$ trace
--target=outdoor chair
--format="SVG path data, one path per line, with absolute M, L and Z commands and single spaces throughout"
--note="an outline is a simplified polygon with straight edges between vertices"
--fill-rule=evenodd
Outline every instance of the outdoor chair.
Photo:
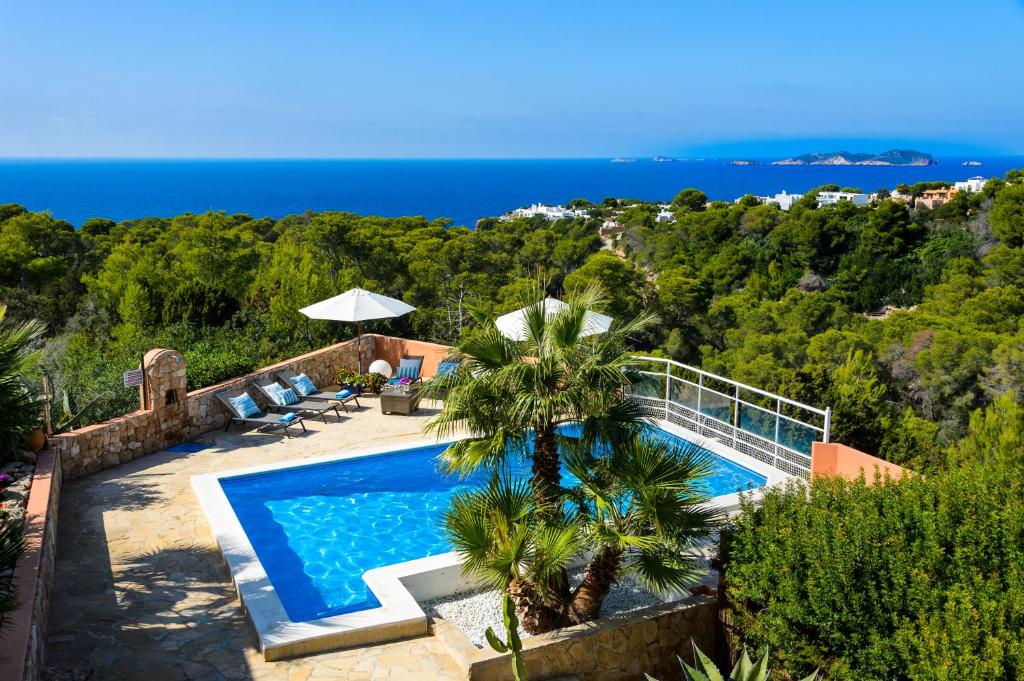
M 286 385 L 294 390 L 298 396 L 307 401 L 332 402 L 338 403 L 347 414 L 348 410 L 346 403 L 354 401 L 356 409 L 362 408 L 357 395 L 353 393 L 343 397 L 337 396 L 343 392 L 333 392 L 318 389 L 314 391 L 305 393 L 296 385 L 295 381 L 299 375 L 292 371 L 287 370 L 277 372 L 277 377 Z
M 403 378 L 408 378 L 411 384 L 422 383 L 421 373 L 424 356 L 409 356 L 403 355 L 399 365 L 394 376 L 388 380 L 389 384 L 395 385 Z
M 225 406 L 229 412 L 230 416 L 225 425 L 224 431 L 227 432 L 233 423 L 253 424 L 258 425 L 257 432 L 268 432 L 279 428 L 283 429 L 287 437 L 292 437 L 289 427 L 299 425 L 303 432 L 307 432 L 302 417 L 295 413 L 290 420 L 282 421 L 286 417 L 279 414 L 271 414 L 263 411 L 251 412 L 243 412 L 232 399 L 241 398 L 244 394 L 254 405 L 255 403 L 245 390 L 241 390 L 218 392 L 216 396 Z
M 425 383 L 426 395 L 434 401 L 446 399 L 451 379 L 457 371 L 462 362 L 461 359 L 453 358 L 449 358 L 439 363 L 436 373 Z
M 265 385 L 256 384 L 257 389 L 261 391 L 268 401 L 268 409 L 272 411 L 286 410 L 290 411 L 314 413 L 319 415 L 326 424 L 327 422 L 327 412 L 333 410 L 338 420 L 341 420 L 341 414 L 338 410 L 338 405 L 318 400 L 314 400 L 299 396 L 298 392 L 293 389 L 288 391 L 276 382 Z

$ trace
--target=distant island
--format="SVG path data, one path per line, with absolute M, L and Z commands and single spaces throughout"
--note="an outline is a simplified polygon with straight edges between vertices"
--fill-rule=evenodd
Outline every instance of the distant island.
M 638 159 L 630 157 L 618 157 L 611 159 L 611 163 L 636 163 Z
M 878 154 L 862 153 L 854 153 L 843 151 L 824 153 L 811 153 L 772 162 L 772 165 L 844 165 L 867 166 L 925 166 L 938 165 L 937 161 L 929 154 L 912 150 L 897 150 L 884 151 Z
M 961 165 L 964 166 L 980 166 L 983 164 L 979 161 L 975 160 L 968 160 L 963 162 Z
M 730 165 L 739 166 L 744 166 L 761 165 L 758 161 L 746 159 L 735 159 L 730 161 Z

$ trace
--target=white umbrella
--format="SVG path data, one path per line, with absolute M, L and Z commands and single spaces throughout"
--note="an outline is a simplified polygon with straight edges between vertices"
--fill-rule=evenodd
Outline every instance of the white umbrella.
M 521 341 L 527 338 L 526 312 L 530 307 L 526 307 L 498 317 L 495 321 L 497 328 L 503 335 L 511 340 Z M 606 332 L 614 320 L 611 317 L 588 310 L 585 315 L 582 336 L 590 336 Z M 568 304 L 560 300 L 549 297 L 543 301 L 545 317 L 550 318 L 567 308 Z
M 361 352 L 361 321 L 397 317 L 417 309 L 402 301 L 358 288 L 354 288 L 344 293 L 308 306 L 298 310 L 303 314 L 312 319 L 355 322 L 358 341 L 357 348 Z M 362 374 L 361 363 L 361 354 L 357 352 L 358 371 Z

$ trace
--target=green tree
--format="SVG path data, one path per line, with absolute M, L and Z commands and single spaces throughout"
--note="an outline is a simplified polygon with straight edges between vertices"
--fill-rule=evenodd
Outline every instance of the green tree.
M 679 192 L 674 198 L 672 202 L 674 206 L 687 209 L 691 211 L 704 211 L 708 198 L 705 193 L 695 188 L 686 188 Z

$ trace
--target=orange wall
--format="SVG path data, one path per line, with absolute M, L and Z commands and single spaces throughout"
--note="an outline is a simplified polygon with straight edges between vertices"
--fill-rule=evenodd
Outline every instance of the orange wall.
M 896 480 L 909 471 L 901 467 L 842 444 L 814 442 L 812 446 L 811 477 L 838 476 L 853 479 L 863 474 L 869 482 L 873 480 L 876 471 L 881 471 L 883 476 L 887 475 Z
M 403 355 L 424 357 L 421 375 L 424 379 L 435 375 L 440 362 L 446 358 L 451 351 L 451 346 L 378 335 L 375 338 L 374 359 L 385 359 L 396 371 Z

